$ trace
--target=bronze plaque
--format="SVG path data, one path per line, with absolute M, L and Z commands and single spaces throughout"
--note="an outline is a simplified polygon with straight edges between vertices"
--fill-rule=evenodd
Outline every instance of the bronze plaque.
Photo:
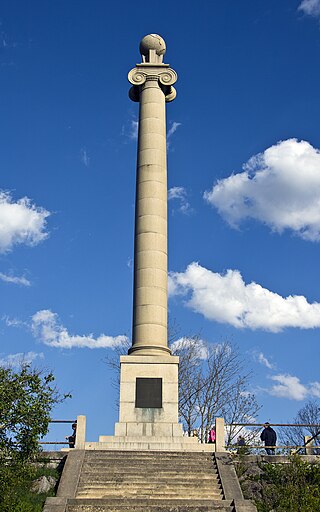
M 136 378 L 136 389 L 135 408 L 162 408 L 162 378 Z

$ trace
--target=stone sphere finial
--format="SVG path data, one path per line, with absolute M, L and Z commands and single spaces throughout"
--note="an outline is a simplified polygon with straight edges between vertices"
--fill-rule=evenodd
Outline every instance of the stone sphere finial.
M 159 58 L 156 60 L 162 61 L 163 56 L 166 51 L 166 45 L 164 39 L 160 36 L 156 34 L 151 34 L 144 36 L 140 43 L 140 53 L 144 61 L 149 62 L 151 61 L 150 56 L 155 53 Z

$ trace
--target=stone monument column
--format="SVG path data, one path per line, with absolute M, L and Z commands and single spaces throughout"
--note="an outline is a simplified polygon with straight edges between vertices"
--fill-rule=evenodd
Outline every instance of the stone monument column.
M 174 440 L 182 438 L 182 428 L 178 421 L 178 371 L 179 357 L 171 355 L 167 338 L 167 303 L 168 299 L 167 286 L 167 188 L 166 137 L 165 103 L 174 99 L 176 95 L 173 85 L 177 79 L 177 75 L 168 65 L 163 63 L 163 58 L 166 48 L 164 40 L 156 34 L 150 34 L 142 39 L 140 46 L 142 62 L 129 72 L 128 78 L 132 85 L 129 95 L 133 101 L 139 102 L 139 121 L 137 167 L 135 230 L 133 333 L 132 345 L 128 355 L 120 357 L 120 396 L 119 421 L 115 426 L 115 436 L 123 446 L 135 446 L 144 439 L 144 446 L 162 441 L 168 448 Z
M 162 61 L 166 48 L 164 40 L 156 34 L 151 34 L 144 37 L 140 44 L 142 62 L 129 72 L 128 78 L 132 85 L 129 95 L 132 100 L 139 102 L 139 120 L 136 191 L 134 272 L 134 292 L 132 346 L 128 354 L 143 355 L 170 355 L 167 337 L 167 305 L 168 299 L 167 284 L 168 280 L 167 267 L 167 184 L 166 129 L 165 103 L 173 100 L 177 94 L 172 86 L 177 80 L 177 73 Z

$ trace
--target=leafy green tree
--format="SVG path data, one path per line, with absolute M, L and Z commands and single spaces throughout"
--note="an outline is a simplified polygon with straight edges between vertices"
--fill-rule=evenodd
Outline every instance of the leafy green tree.
M 70 395 L 61 395 L 57 390 L 54 384 L 55 378 L 51 372 L 47 373 L 33 368 L 29 365 L 22 365 L 20 369 L 15 371 L 11 368 L 0 368 L 0 455 L 8 457 L 26 460 L 39 451 L 39 440 L 47 433 L 52 409 L 57 404 Z
M 31 480 L 37 476 L 37 468 L 31 463 L 40 451 L 40 439 L 47 433 L 53 407 L 71 395 L 61 395 L 53 383 L 55 379 L 52 373 L 32 368 L 28 365 L 23 365 L 18 369 L 0 367 L 0 512 L 32 512 L 36 510 L 41 510 L 41 505 L 34 506 L 29 500 L 28 496 Z

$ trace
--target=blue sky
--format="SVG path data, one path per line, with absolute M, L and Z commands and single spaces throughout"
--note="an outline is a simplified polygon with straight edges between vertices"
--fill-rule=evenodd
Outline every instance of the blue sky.
M 55 418 L 72 419 L 78 414 L 87 414 L 89 440 L 96 440 L 99 434 L 112 434 L 117 415 L 116 394 L 111 385 L 111 374 L 103 360 L 122 336 L 131 336 L 133 238 L 137 105 L 129 101 L 127 73 L 139 60 L 139 41 L 146 33 L 160 33 L 168 43 L 165 59 L 178 73 L 177 100 L 167 105 L 168 133 L 170 321 L 180 326 L 180 336 L 197 335 L 211 343 L 228 340 L 237 344 L 253 372 L 252 389 L 263 407 L 258 421 L 287 422 L 309 398 L 320 399 L 319 350 L 320 307 L 320 152 L 319 120 L 320 116 L 320 0 L 268 0 L 176 2 L 166 5 L 155 0 L 151 7 L 138 2 L 12 0 L 3 2 L 0 13 L 1 131 L 0 174 L 0 316 L 1 364 L 14 363 L 23 356 L 38 366 L 54 370 L 59 388 L 74 396 L 55 410 Z

